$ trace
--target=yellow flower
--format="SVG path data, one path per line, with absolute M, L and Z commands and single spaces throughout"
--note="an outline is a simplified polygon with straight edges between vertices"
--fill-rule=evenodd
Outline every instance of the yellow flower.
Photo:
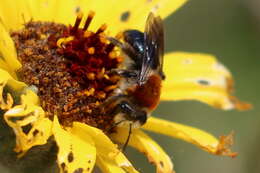
M 186 0 L 177 0 L 173 1 L 167 0 L 135 0 L 131 1 L 121 0 L 108 1 L 102 0 L 97 1 L 75 0 L 1 0 L 0 9 L 0 109 L 6 111 L 3 116 L 5 121 L 13 130 L 16 136 L 16 143 L 15 152 L 22 156 L 33 146 L 46 144 L 48 139 L 53 135 L 59 149 L 57 159 L 58 164 L 61 172 L 91 172 L 95 164 L 104 172 L 138 172 L 113 142 L 124 143 L 128 134 L 128 130 L 121 127 L 108 136 L 99 129 L 80 122 L 73 122 L 72 126 L 61 125 L 58 120 L 59 112 L 52 118 L 47 117 L 45 112 L 41 105 L 41 101 L 37 95 L 37 89 L 33 86 L 27 86 L 23 81 L 18 81 L 17 72 L 22 66 L 18 60 L 15 45 L 9 33 L 23 28 L 25 23 L 31 21 L 51 21 L 68 25 L 74 24 L 76 13 L 93 11 L 96 13 L 95 20 L 89 29 L 96 30 L 104 23 L 108 24 L 109 35 L 113 36 L 119 32 L 129 28 L 143 30 L 147 14 L 152 11 L 164 18 L 176 10 L 186 2 Z M 241 102 L 231 95 L 233 84 L 230 72 L 211 55 L 197 53 L 172 52 L 165 54 L 164 69 L 167 78 L 163 84 L 161 100 L 196 100 L 224 110 L 231 109 L 245 110 L 251 106 Z M 232 143 L 232 135 L 218 139 L 204 131 L 191 127 L 151 117 L 142 128 L 133 130 L 128 144 L 146 155 L 149 161 L 155 165 L 158 173 L 174 172 L 171 160 L 159 145 L 143 132 L 143 129 L 185 140 L 212 154 L 220 155 L 235 156 L 228 148 Z M 57 41 L 59 45 L 74 38 L 70 38 L 66 40 Z M 23 131 L 29 124 L 31 128 L 28 132 Z M 94 54 L 93 49 L 88 50 Z

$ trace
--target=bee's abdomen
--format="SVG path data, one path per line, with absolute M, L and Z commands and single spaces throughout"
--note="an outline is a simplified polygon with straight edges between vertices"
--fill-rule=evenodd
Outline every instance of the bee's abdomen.
M 142 107 L 145 107 L 151 110 L 155 109 L 158 104 L 160 99 L 161 85 L 161 80 L 160 76 L 156 75 L 151 75 L 145 84 L 138 86 L 137 87 L 133 93 L 133 95 L 135 102 L 137 102 L 138 105 Z

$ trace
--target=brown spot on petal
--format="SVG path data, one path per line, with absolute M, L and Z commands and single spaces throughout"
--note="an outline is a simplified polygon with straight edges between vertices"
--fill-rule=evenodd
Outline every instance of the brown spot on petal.
M 159 163 L 162 168 L 164 167 L 164 164 L 161 160 Z
M 33 136 L 36 136 L 39 132 L 38 128 L 37 130 L 36 128 L 33 132 Z
M 63 162 L 62 164 L 61 162 L 61 167 L 63 171 L 65 170 L 66 166 L 67 165 Z
M 79 168 L 73 171 L 75 172 L 72 173 L 82 173 L 84 169 L 83 168 Z
M 206 86 L 210 85 L 210 82 L 206 80 L 202 79 L 201 79 L 197 81 L 199 84 Z
M 70 163 L 74 160 L 74 156 L 72 152 L 69 153 L 67 158 L 69 163 Z
M 128 20 L 130 16 L 130 11 L 125 11 L 125 12 L 121 14 L 120 20 L 123 22 L 129 21 Z
M 78 5 L 75 9 L 75 13 L 78 14 L 81 10 L 81 9 Z

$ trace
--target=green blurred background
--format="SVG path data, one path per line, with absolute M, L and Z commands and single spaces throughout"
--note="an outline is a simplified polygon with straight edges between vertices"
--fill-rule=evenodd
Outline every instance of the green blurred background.
M 243 112 L 235 111 L 223 111 L 212 108 L 204 104 L 192 101 L 174 102 L 162 102 L 154 115 L 159 117 L 199 128 L 207 131 L 217 136 L 235 131 L 235 144 L 232 149 L 239 153 L 238 157 L 233 159 L 225 157 L 211 155 L 203 151 L 192 145 L 179 140 L 151 133 L 149 134 L 163 147 L 173 160 L 175 167 L 177 173 L 260 173 L 260 132 L 259 99 L 260 93 L 256 90 L 260 88 L 259 76 L 260 72 L 260 18 L 257 17 L 253 10 L 260 11 L 260 0 L 190 0 L 187 4 L 167 19 L 165 23 L 166 29 L 166 51 L 177 51 L 200 52 L 208 53 L 216 55 L 220 61 L 232 72 L 235 82 L 235 95 L 242 100 L 252 103 L 254 107 L 252 110 Z M 153 166 L 148 166 L 145 157 L 130 149 L 127 149 L 131 159 L 135 162 L 136 168 L 139 168 L 141 172 L 155 172 Z

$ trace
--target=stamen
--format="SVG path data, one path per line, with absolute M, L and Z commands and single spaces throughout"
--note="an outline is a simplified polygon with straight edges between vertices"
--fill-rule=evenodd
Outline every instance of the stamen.
M 116 89 L 118 86 L 116 85 L 111 85 L 109 86 L 104 89 L 106 92 Z
M 79 27 L 80 24 L 83 17 L 83 13 L 81 12 L 79 12 L 76 19 L 75 23 L 73 27 L 73 31 L 76 32 Z
M 117 33 L 118 34 L 114 37 L 118 40 L 119 40 L 123 38 L 123 32 L 121 32 Z
M 97 78 L 100 79 L 102 79 L 104 76 L 105 72 L 105 68 L 102 68 L 100 72 L 97 74 Z
M 105 31 L 107 27 L 106 23 L 105 25 L 104 23 L 96 32 L 96 34 L 99 34 Z
M 112 51 L 114 49 L 115 45 L 111 43 L 110 42 L 106 50 L 108 52 Z
M 104 99 L 106 97 L 106 93 L 102 91 L 100 91 L 99 93 L 98 91 L 97 97 L 100 99 Z
M 109 41 L 105 38 L 107 37 L 102 36 L 102 34 L 99 34 L 100 38 L 99 36 L 100 42 L 101 42 L 105 44 Z M 108 44 L 108 46 L 109 46 L 109 45 Z M 112 49 L 111 50 L 112 52 Z
M 89 31 L 85 31 L 84 34 L 85 39 L 86 38 L 90 37 L 93 33 Z
M 95 74 L 91 72 L 92 73 L 88 73 L 86 74 L 88 79 L 90 80 L 94 80 L 95 78 Z
M 109 43 L 109 45 L 107 47 L 107 51 L 110 52 L 115 48 L 115 44 L 111 43 Z M 118 40 L 121 40 L 119 39 L 123 38 L 123 34 L 124 33 L 121 32 L 117 33 L 118 34 L 114 37 Z
M 94 47 L 90 47 L 89 49 L 88 47 L 88 53 L 91 55 L 95 53 L 95 48 Z
M 109 53 L 109 58 L 113 59 L 117 57 L 117 53 L 114 51 Z
M 103 77 L 106 79 L 109 80 L 110 77 L 106 74 L 105 73 Z
M 83 28 L 83 31 L 86 31 L 88 28 L 95 14 L 94 11 L 90 11 L 88 15 L 87 19 Z
M 64 44 L 65 44 L 73 40 L 75 38 L 72 36 L 70 36 L 66 38 L 60 38 L 57 42 L 57 46 L 61 48 L 63 43 Z

